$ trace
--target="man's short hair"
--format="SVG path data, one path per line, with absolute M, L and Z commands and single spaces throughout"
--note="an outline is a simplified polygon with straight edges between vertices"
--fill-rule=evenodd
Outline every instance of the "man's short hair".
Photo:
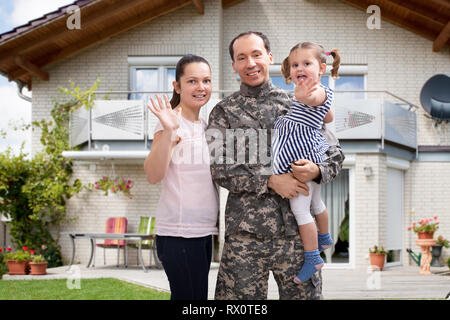
M 260 37 L 263 40 L 266 51 L 269 53 L 271 52 L 270 47 L 270 43 L 268 38 L 267 37 L 267 36 L 260 32 L 250 31 L 246 31 L 248 32 L 244 32 L 235 37 L 231 42 L 229 46 L 229 52 L 232 60 L 234 63 L 234 51 L 233 46 L 236 40 L 244 36 L 247 36 L 253 34 Z

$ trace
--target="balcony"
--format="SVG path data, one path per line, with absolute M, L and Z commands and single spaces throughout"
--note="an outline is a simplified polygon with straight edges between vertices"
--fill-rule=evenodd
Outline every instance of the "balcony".
M 151 147 L 154 128 L 158 120 L 146 107 L 147 100 L 126 100 L 128 96 L 140 93 L 151 95 L 156 94 L 168 94 L 172 92 L 97 92 L 97 94 L 117 95 L 123 99 L 115 100 L 97 100 L 93 109 L 88 111 L 82 108 L 70 116 L 70 144 L 72 149 L 76 147 L 77 151 L 63 151 L 63 156 L 77 160 L 110 160 L 141 163 L 146 157 Z M 346 143 L 376 142 L 384 150 L 386 143 L 407 150 L 411 153 L 417 152 L 417 119 L 416 112 L 418 107 L 411 103 L 386 91 L 336 91 L 334 104 L 335 116 L 335 122 L 330 124 L 344 148 Z M 206 106 L 202 108 L 200 116 L 207 120 L 210 112 L 221 97 L 231 93 L 226 91 L 214 91 L 211 99 Z

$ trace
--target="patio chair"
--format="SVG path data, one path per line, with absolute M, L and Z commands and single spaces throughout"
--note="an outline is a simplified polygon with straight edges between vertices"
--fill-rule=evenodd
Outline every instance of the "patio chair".
M 138 230 L 138 234 L 145 234 L 154 235 L 155 223 L 155 217 L 151 217 L 141 216 L 139 225 Z M 152 256 L 153 256 L 155 265 L 158 268 L 163 268 L 157 256 L 155 238 L 150 239 L 142 241 L 141 250 L 151 250 L 149 257 L 149 265 L 151 265 Z M 130 248 L 138 249 L 139 244 L 140 240 L 139 240 L 134 243 L 129 243 L 128 246 Z M 137 265 L 139 265 L 139 256 L 137 256 Z
M 127 218 L 123 217 L 113 217 L 107 219 L 106 226 L 106 233 L 127 233 Z M 123 240 L 105 239 L 103 244 L 96 244 L 97 247 L 103 248 L 104 261 L 104 265 L 106 265 L 106 258 L 105 249 L 117 249 L 117 267 L 119 267 L 119 257 L 120 249 L 123 248 L 125 249 L 126 242 Z M 95 250 L 94 252 L 94 266 L 95 264 Z M 124 260 L 125 258 L 125 250 L 124 252 Z

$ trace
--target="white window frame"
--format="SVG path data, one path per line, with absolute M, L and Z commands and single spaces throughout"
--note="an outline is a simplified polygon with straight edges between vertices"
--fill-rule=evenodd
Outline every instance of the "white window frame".
M 349 178 L 349 246 L 348 251 L 349 255 L 349 259 L 347 263 L 337 263 L 329 262 L 324 264 L 324 269 L 355 269 L 356 259 L 356 248 L 355 244 L 356 238 L 355 223 L 355 193 L 355 164 L 356 154 L 346 154 L 342 169 L 348 169 L 349 171 L 348 180 Z
M 158 69 L 158 85 L 156 91 L 161 92 L 167 92 L 168 88 L 165 87 L 167 83 L 167 69 L 175 69 L 177 63 L 181 58 L 181 56 L 141 56 L 137 57 L 128 57 L 128 63 L 130 70 L 130 91 L 137 91 L 136 86 L 136 73 L 137 69 Z M 148 108 L 145 108 L 145 121 L 146 125 L 145 130 L 145 141 L 153 139 L 153 131 L 157 121 L 156 116 L 149 114 Z M 134 94 L 130 94 L 130 99 L 134 97 Z
M 169 90 L 164 86 L 167 82 L 167 69 L 174 69 L 177 63 L 181 58 L 181 56 L 156 56 L 152 57 L 128 57 L 128 64 L 130 68 L 130 91 L 136 91 L 136 73 L 137 69 L 158 69 L 158 86 L 157 91 L 164 92 Z
M 339 75 L 348 76 L 363 76 L 364 82 L 364 91 L 367 91 L 367 81 L 368 65 L 341 65 L 339 69 Z M 326 71 L 324 75 L 329 77 L 328 87 L 333 90 L 335 90 L 335 80 L 331 76 L 331 71 L 332 67 L 331 65 L 327 65 Z M 269 67 L 270 76 L 282 76 L 281 69 L 281 64 L 274 64 Z M 365 100 L 366 98 L 367 93 L 365 93 L 364 98 Z

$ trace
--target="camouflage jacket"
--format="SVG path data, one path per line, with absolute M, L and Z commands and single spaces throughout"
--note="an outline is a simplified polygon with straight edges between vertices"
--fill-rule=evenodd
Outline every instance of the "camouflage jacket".
M 279 116 L 286 114 L 289 108 L 292 97 L 283 90 L 274 86 L 270 81 L 257 87 L 252 87 L 242 84 L 240 90 L 225 98 L 214 107 L 210 114 L 207 132 L 207 139 L 211 154 L 211 173 L 214 181 L 219 185 L 229 190 L 225 213 L 225 234 L 229 235 L 242 231 L 267 236 L 294 235 L 298 233 L 298 227 L 290 208 L 288 199 L 283 199 L 266 185 L 272 172 L 270 158 L 271 150 L 271 135 L 275 119 Z M 344 156 L 337 140 L 332 133 L 325 129 L 323 133 L 330 146 L 326 154 L 327 158 L 323 163 L 319 164 L 321 175 L 315 182 L 328 183 L 338 174 L 342 167 Z

